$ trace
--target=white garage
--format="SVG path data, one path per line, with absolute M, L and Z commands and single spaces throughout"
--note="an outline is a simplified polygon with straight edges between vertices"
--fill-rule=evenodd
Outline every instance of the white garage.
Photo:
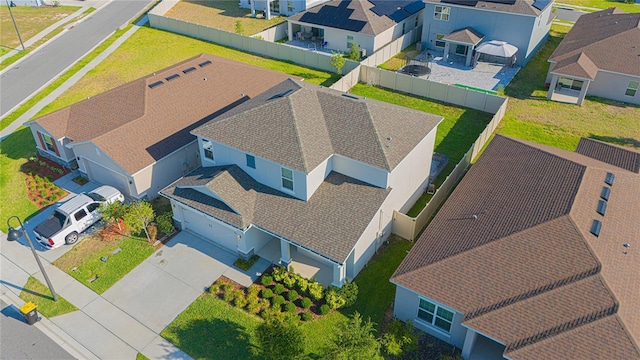
M 124 194 L 130 194 L 128 180 L 126 176 L 113 170 L 103 166 L 93 161 L 83 157 L 81 157 L 81 161 L 79 162 L 80 170 L 85 172 L 88 178 L 93 181 L 103 184 L 107 184 L 116 188 Z
M 237 236 L 235 231 L 230 227 L 212 218 L 201 213 L 188 208 L 181 207 L 183 217 L 182 221 L 183 226 L 183 230 L 188 230 L 216 243 L 234 252 L 237 252 Z M 177 220 L 178 215 L 174 210 L 174 216 Z

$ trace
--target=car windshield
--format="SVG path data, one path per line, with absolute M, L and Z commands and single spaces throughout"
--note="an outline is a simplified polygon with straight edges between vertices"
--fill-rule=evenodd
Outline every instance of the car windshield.
M 64 226 L 65 223 L 67 218 L 66 215 L 63 214 L 57 211 L 54 211 L 51 217 L 52 218 L 56 219 L 59 223 L 60 226 Z
M 92 200 L 102 202 L 106 200 L 104 197 L 98 194 L 93 192 L 90 192 L 85 195 L 89 196 Z

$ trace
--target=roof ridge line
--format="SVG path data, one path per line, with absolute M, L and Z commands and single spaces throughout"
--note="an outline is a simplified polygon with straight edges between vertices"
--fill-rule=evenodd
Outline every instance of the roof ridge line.
M 293 106 L 293 102 L 291 100 L 291 95 L 293 95 L 300 90 L 304 90 L 301 85 L 299 88 L 284 96 L 286 99 L 289 107 L 290 107 L 293 120 L 294 131 L 298 146 L 298 150 L 299 150 L 302 156 L 302 164 L 305 172 L 311 172 L 307 165 L 307 161 L 299 130 L 298 123 L 296 115 L 295 106 Z M 315 97 L 317 100 L 317 92 Z M 323 118 L 324 120 L 324 113 Z
M 382 155 L 383 160 L 387 170 L 391 171 L 392 169 L 388 161 L 386 154 L 384 150 L 384 146 L 380 140 L 380 135 L 376 126 L 375 126 L 373 117 L 369 110 L 369 107 L 365 99 L 363 99 L 362 104 L 365 110 L 368 115 L 368 121 L 370 124 L 376 137 L 376 142 L 380 151 Z

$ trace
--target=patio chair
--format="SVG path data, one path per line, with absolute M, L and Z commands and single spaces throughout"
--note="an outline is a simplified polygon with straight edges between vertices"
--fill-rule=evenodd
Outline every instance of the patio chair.
M 328 42 L 326 41 L 324 41 L 321 46 L 322 50 L 323 49 L 327 48 L 328 44 Z

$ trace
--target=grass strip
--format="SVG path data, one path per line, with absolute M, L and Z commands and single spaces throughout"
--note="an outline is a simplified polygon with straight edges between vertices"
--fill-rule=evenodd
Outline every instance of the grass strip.
M 35 278 L 30 276 L 24 286 L 22 291 L 19 296 L 23 300 L 27 302 L 32 302 L 37 305 L 37 311 L 46 317 L 50 318 L 72 312 L 78 310 L 75 306 L 59 295 L 58 296 L 58 302 L 53 301 L 53 297 L 48 287 Z

